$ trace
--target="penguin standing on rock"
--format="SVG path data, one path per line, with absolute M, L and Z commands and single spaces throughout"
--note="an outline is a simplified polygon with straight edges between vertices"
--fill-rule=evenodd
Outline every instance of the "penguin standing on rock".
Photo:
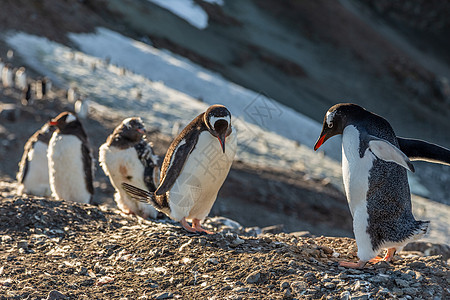
M 50 125 L 55 126 L 56 129 L 51 138 L 49 144 L 48 154 L 50 186 L 54 197 L 59 200 L 62 199 L 69 201 L 84 203 L 90 203 L 92 199 L 94 191 L 93 186 L 93 161 L 87 136 L 80 122 L 76 116 L 69 112 L 63 112 L 54 119 L 50 121 Z
M 151 203 L 160 211 L 164 213 L 174 220 L 179 222 L 188 232 L 204 232 L 210 234 L 214 233 L 203 229 L 200 223 L 209 213 L 216 199 L 219 190 L 228 174 L 237 149 L 236 133 L 231 126 L 231 115 L 227 108 L 221 105 L 213 105 L 187 125 L 181 133 L 174 139 L 167 152 L 161 170 L 161 183 L 154 194 L 122 182 L 123 189 L 132 197 L 140 201 L 146 201 Z M 188 224 L 187 220 L 192 220 L 192 226 Z
M 19 184 L 18 193 L 20 195 L 24 193 L 40 196 L 51 196 L 51 191 L 49 181 L 48 162 L 47 155 L 48 145 L 55 128 L 46 123 L 45 125 L 32 135 L 26 143 L 24 148 L 24 152 L 21 160 L 19 164 L 19 171 L 17 174 L 17 179 Z
M 152 146 L 146 141 L 145 136 L 146 133 L 144 125 L 140 118 L 134 117 L 123 120 L 121 124 L 115 128 L 112 134 L 108 137 L 106 142 L 100 147 L 99 154 L 99 161 L 105 173 L 110 179 L 116 191 L 115 196 L 115 200 L 119 208 L 126 213 L 134 213 L 144 218 L 157 218 L 158 212 L 152 205 L 138 201 L 129 197 L 127 193 L 122 189 L 121 183 L 126 182 L 141 189 L 154 193 L 159 183 L 159 157 L 153 153 Z
M 359 263 L 341 262 L 341 266 L 353 268 L 363 268 L 367 262 L 390 261 L 396 252 L 400 250 L 408 243 L 422 237 L 428 231 L 429 221 L 416 221 L 411 210 L 411 199 L 406 170 L 414 172 L 414 168 L 405 152 L 417 159 L 427 159 L 439 162 L 450 161 L 450 150 L 422 141 L 401 138 L 397 138 L 390 124 L 382 117 L 372 113 L 355 104 L 344 103 L 333 106 L 327 112 L 323 122 L 323 128 L 319 138 L 314 147 L 316 151 L 326 140 L 335 135 L 342 134 L 342 168 L 345 190 L 353 220 L 353 228 L 358 249 Z M 386 257 L 382 258 L 375 256 L 383 249 L 387 249 Z

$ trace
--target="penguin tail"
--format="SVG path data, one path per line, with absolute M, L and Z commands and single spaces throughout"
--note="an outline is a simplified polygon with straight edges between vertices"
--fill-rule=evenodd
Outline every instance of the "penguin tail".
M 430 221 L 416 221 L 416 229 L 413 234 L 414 238 L 417 239 L 421 238 L 423 236 L 428 233 L 429 229 Z
M 157 202 L 154 193 L 152 193 L 134 186 L 124 182 L 121 185 L 122 187 L 129 196 L 134 200 L 144 203 L 148 203 L 152 204 L 155 208 L 159 210 L 162 209 L 161 205 Z

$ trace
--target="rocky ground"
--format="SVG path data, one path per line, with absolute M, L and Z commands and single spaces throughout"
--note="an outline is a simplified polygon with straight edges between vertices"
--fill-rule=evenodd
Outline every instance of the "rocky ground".
M 260 233 L 256 228 L 244 228 L 226 218 L 214 218 L 206 220 L 206 227 L 219 233 L 212 235 L 187 234 L 179 225 L 167 220 L 152 222 L 120 214 L 115 210 L 41 198 L 14 196 L 14 183 L 3 182 L 0 187 L 2 199 L 0 203 L 0 299 L 258 299 L 445 299 L 450 296 L 449 286 L 450 280 L 448 265 L 445 260 L 449 258 L 450 249 L 428 244 L 417 244 L 409 247 L 424 251 L 405 251 L 400 253 L 392 264 L 380 263 L 361 270 L 350 270 L 338 266 L 337 262 L 341 260 L 356 260 L 354 239 L 345 238 L 309 237 L 303 233 L 289 234 Z

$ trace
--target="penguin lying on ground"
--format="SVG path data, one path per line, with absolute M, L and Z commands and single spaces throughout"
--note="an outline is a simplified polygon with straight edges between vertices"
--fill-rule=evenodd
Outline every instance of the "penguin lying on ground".
M 55 128 L 46 123 L 46 124 L 32 135 L 25 144 L 23 156 L 19 164 L 19 171 L 17 174 L 17 179 L 19 183 L 18 194 L 20 195 L 24 193 L 40 196 L 51 196 L 51 191 L 49 181 L 48 162 L 47 155 L 48 145 Z
M 69 112 L 63 112 L 50 122 L 50 125 L 57 127 L 50 140 L 48 152 L 49 172 L 50 186 L 54 197 L 59 200 L 63 199 L 69 201 L 84 203 L 90 203 L 92 199 L 94 191 L 93 184 L 93 161 L 87 136 L 80 122 L 76 116 Z
M 237 147 L 236 134 L 231 125 L 231 115 L 227 108 L 221 105 L 213 105 L 193 120 L 174 140 L 170 146 L 164 160 L 161 171 L 161 183 L 154 194 L 124 183 L 122 185 L 125 191 L 138 200 L 151 202 L 158 210 L 164 213 L 174 220 L 179 222 L 188 232 L 198 232 L 213 233 L 202 228 L 200 223 L 209 213 L 216 199 L 219 190 L 228 174 L 236 152 Z M 187 220 L 192 220 L 192 226 L 188 225 Z
M 153 152 L 151 145 L 145 140 L 145 126 L 140 118 L 135 117 L 123 120 L 121 124 L 117 126 L 104 144 L 100 147 L 99 154 L 99 161 L 104 171 L 109 178 L 116 191 L 115 196 L 115 200 L 119 208 L 126 213 L 134 213 L 144 218 L 150 217 L 155 219 L 159 213 L 152 205 L 138 201 L 129 197 L 127 193 L 122 189 L 121 183 L 126 182 L 132 185 L 150 192 L 155 192 L 159 182 L 159 169 L 158 162 L 159 158 Z
M 341 266 L 356 268 L 363 268 L 367 262 L 390 261 L 395 253 L 400 250 L 408 243 L 418 239 L 426 233 L 429 225 L 429 221 L 415 221 L 411 209 L 411 199 L 406 170 L 414 172 L 414 168 L 409 159 L 401 149 L 414 159 L 427 160 L 445 163 L 450 162 L 450 150 L 419 140 L 397 138 L 390 124 L 382 117 L 372 113 L 357 105 L 347 103 L 334 105 L 327 112 L 323 122 L 323 128 L 319 138 L 314 147 L 315 151 L 327 140 L 334 135 L 342 134 L 342 167 L 345 190 L 353 220 L 353 228 L 358 249 L 359 263 L 341 262 Z M 387 249 L 387 255 L 383 258 L 375 257 L 383 249 Z

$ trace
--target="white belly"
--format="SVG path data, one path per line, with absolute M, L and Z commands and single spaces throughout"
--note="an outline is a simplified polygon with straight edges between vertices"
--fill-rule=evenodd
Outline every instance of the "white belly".
M 134 148 L 130 148 L 122 150 L 115 147 L 108 147 L 105 143 L 100 147 L 99 156 L 100 165 L 109 178 L 116 191 L 115 199 L 119 208 L 126 213 L 134 213 L 145 218 L 147 217 L 156 218 L 158 211 L 149 204 L 143 203 L 130 199 L 127 193 L 122 188 L 121 184 L 125 182 L 148 191 L 147 187 L 144 181 L 144 166 L 139 159 L 135 149 Z M 155 182 L 155 186 L 159 185 Z
M 195 148 L 189 156 L 183 169 L 169 193 L 169 203 L 171 211 L 171 218 L 178 221 L 185 217 L 188 219 L 195 219 L 203 220 L 209 213 L 216 199 L 217 194 L 228 174 L 237 150 L 237 143 L 235 130 L 226 138 L 225 153 L 223 153 L 219 140 L 206 131 L 200 134 L 199 139 Z
M 33 149 L 28 152 L 28 170 L 23 182 L 23 188 L 22 192 L 39 196 L 51 196 L 51 191 L 49 181 L 48 164 L 47 153 L 48 145 L 38 140 L 34 145 Z
M 63 199 L 69 201 L 84 203 L 89 203 L 91 195 L 87 189 L 86 184 L 81 150 L 82 142 L 76 136 L 70 135 L 63 135 L 56 133 L 54 133 L 49 143 L 48 157 L 49 167 L 49 174 L 50 184 L 53 196 L 57 199 Z
M 366 198 L 369 187 L 369 171 L 372 167 L 375 156 L 367 149 L 362 159 L 360 156 L 359 149 L 359 131 L 353 126 L 348 126 L 344 129 L 342 143 L 342 169 L 344 185 L 348 203 L 353 219 L 353 228 L 358 249 L 358 257 L 362 260 L 367 260 L 374 257 L 370 236 L 367 232 L 368 222 L 367 202 Z

